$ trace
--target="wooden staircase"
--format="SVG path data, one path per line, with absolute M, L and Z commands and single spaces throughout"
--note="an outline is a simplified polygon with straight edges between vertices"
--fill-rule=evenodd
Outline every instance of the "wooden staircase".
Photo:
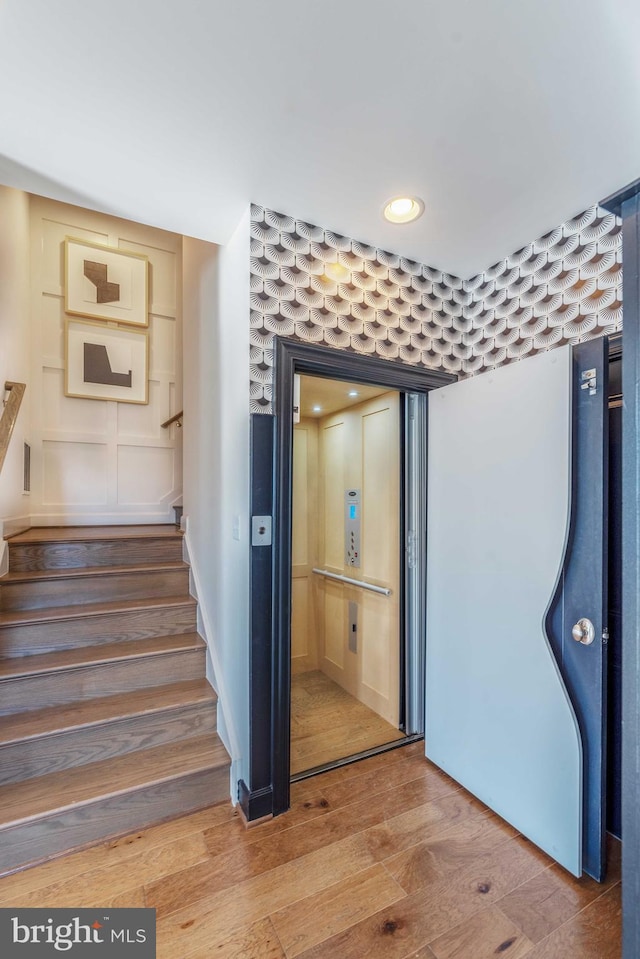
M 205 678 L 205 644 L 196 631 L 196 603 L 188 592 L 188 567 L 182 560 L 182 535 L 172 526 L 36 528 L 9 539 L 9 574 L 0 580 L 0 874 L 227 799 L 229 795 L 229 758 L 216 733 L 216 695 Z

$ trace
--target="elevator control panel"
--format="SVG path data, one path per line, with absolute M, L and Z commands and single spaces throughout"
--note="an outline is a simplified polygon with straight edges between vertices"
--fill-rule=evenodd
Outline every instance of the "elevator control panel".
M 347 489 L 345 493 L 345 567 L 360 567 L 361 548 L 360 544 L 361 534 L 361 491 L 357 489 Z

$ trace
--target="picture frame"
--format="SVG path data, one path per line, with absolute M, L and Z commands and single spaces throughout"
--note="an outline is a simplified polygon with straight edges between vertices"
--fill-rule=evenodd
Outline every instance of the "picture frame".
M 64 392 L 66 397 L 115 401 L 124 403 L 147 404 L 149 400 L 148 386 L 149 344 L 149 333 L 112 326 L 89 320 L 81 321 L 67 318 L 65 325 L 65 375 Z
M 65 311 L 69 314 L 146 328 L 149 323 L 148 303 L 149 285 L 149 261 L 146 255 L 103 245 L 67 235 L 65 239 Z

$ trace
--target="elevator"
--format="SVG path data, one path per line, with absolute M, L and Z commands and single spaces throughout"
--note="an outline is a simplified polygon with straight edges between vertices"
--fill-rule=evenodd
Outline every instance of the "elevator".
M 403 397 L 397 390 L 311 375 L 299 376 L 298 416 L 293 431 L 291 616 L 291 773 L 294 777 L 404 739 L 404 648 L 402 632 L 402 439 Z
M 258 517 L 274 513 L 274 546 L 258 543 L 252 555 L 252 664 L 254 736 L 250 788 L 241 783 L 251 818 L 288 808 L 290 780 L 369 753 L 359 742 L 359 723 L 337 723 L 347 730 L 344 752 L 314 758 L 311 749 L 297 747 L 310 730 L 311 705 L 321 704 L 320 682 L 328 682 L 394 728 L 392 747 L 420 734 L 415 717 L 422 717 L 428 757 L 574 873 L 601 878 L 605 871 L 606 672 L 609 635 L 605 567 L 607 528 L 607 350 L 602 340 L 563 347 L 466 381 L 315 347 L 279 341 L 276 350 L 275 416 L 253 419 L 253 510 Z M 379 561 L 392 556 L 392 542 L 379 536 L 387 523 L 378 503 L 367 507 L 367 489 L 391 489 L 390 475 L 398 477 L 397 538 L 398 598 L 397 661 L 388 652 L 384 671 L 399 678 L 386 686 L 387 706 L 397 690 L 397 718 L 358 699 L 363 682 L 370 697 L 374 672 L 350 658 L 365 648 L 362 602 L 343 593 L 363 590 L 388 600 L 394 587 Z M 295 375 L 342 383 L 343 397 L 329 410 L 318 400 L 307 410 L 294 394 Z M 399 414 L 396 469 L 389 470 L 389 433 L 376 428 L 384 411 L 389 421 L 396 396 Z M 595 628 L 589 641 L 573 625 L 586 617 Z M 375 465 L 371 479 L 350 469 L 369 460 Z M 336 703 L 326 703 L 319 734 L 324 734 Z M 387 450 L 383 462 L 367 455 L 367 447 Z M 368 543 L 377 547 L 370 567 Z M 380 606 L 369 619 L 378 626 Z M 357 385 L 375 389 L 366 397 Z

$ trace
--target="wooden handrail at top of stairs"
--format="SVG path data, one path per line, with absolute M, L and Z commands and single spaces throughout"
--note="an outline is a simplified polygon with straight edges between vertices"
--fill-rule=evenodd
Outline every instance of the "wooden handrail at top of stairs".
M 5 381 L 5 391 L 10 392 L 8 397 L 4 403 L 4 408 L 0 422 L 0 471 L 2 467 L 26 387 L 27 384 L 8 381 Z
M 182 419 L 184 415 L 182 410 L 171 417 L 161 424 L 161 428 L 166 429 L 175 422 L 179 428 L 182 426 Z

